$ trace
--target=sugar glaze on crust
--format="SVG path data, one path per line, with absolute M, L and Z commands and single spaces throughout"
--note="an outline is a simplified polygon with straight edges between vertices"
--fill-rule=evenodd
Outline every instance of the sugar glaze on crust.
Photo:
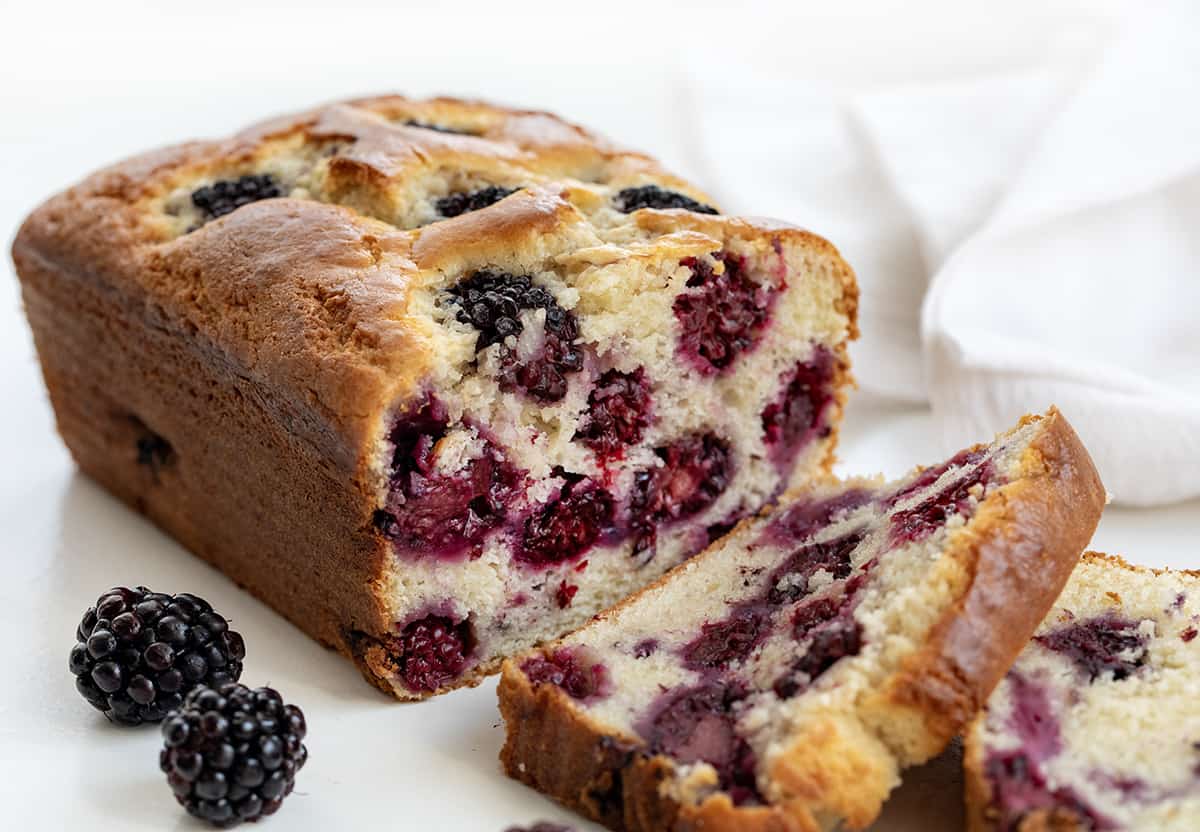
M 854 275 L 829 243 L 791 225 L 716 215 L 711 198 L 653 162 L 550 115 L 445 99 L 423 101 L 388 96 L 334 104 L 256 125 L 225 141 L 192 143 L 140 156 L 96 174 L 37 209 L 22 227 L 12 251 L 60 433 L 83 470 L 321 641 L 354 658 L 369 681 L 402 698 L 418 698 L 477 681 L 505 656 L 567 631 L 698 550 L 736 520 L 830 465 L 850 370 L 845 343 L 857 335 Z M 513 297 L 476 297 L 471 286 L 525 286 Z M 572 540 L 565 556 L 547 543 Z
M 760 520 L 748 521 L 724 540 L 568 638 L 505 665 L 498 694 L 508 733 L 501 759 L 507 773 L 613 830 L 808 830 L 868 827 L 904 767 L 932 758 L 967 723 L 997 683 L 1063 585 L 1098 520 L 1106 496 L 1089 457 L 1065 419 L 1053 409 L 1045 417 L 1029 417 L 992 447 L 965 450 L 956 460 L 993 459 L 1003 475 L 961 503 L 968 517 L 888 554 L 883 549 L 869 581 L 885 581 L 887 600 L 863 600 L 854 616 L 862 626 L 861 644 L 840 650 L 811 680 L 775 687 L 775 696 L 795 697 L 775 704 L 769 687 L 758 686 L 734 725 L 749 739 L 757 796 L 729 788 L 722 772 L 647 750 L 654 724 L 644 714 L 655 684 L 695 685 L 695 677 L 653 657 L 670 653 L 694 664 L 698 648 L 735 609 L 749 609 L 726 578 L 719 579 L 739 557 L 755 564 L 754 543 L 775 518 L 832 499 L 853 507 L 816 539 L 836 542 L 890 496 L 918 486 L 916 505 L 954 486 L 955 468 L 938 467 L 929 483 L 918 472 L 897 485 L 863 481 L 814 487 Z M 729 665 L 752 680 L 757 669 L 790 666 L 793 654 L 773 652 L 774 636 L 751 638 L 743 631 L 724 643 L 743 651 L 743 665 Z M 668 631 L 677 619 L 704 621 L 700 638 L 663 632 L 656 653 L 645 648 L 648 622 L 657 620 Z M 564 655 L 602 667 L 596 685 L 580 685 Z M 708 587 L 696 596 L 700 612 L 693 617 L 671 588 L 690 585 Z M 893 516 L 885 530 L 868 532 L 869 541 L 905 525 Z M 713 752 L 717 730 L 706 727 L 703 748 Z M 670 612 L 655 608 L 658 597 L 675 599 Z M 548 660 L 567 670 L 557 675 L 543 671 Z M 846 503 L 844 495 L 857 489 L 867 497 Z M 631 642 L 643 666 L 624 656 Z M 701 746 L 688 740 L 689 754 Z

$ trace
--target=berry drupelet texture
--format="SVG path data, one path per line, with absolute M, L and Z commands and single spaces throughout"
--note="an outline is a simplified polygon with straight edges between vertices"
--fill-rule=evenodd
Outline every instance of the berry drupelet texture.
M 571 475 L 561 489 L 557 499 L 549 503 L 540 511 L 526 519 L 521 545 L 514 557 L 527 565 L 543 566 L 568 560 L 584 553 L 612 528 L 616 501 L 608 491 L 597 486 L 587 479 Z
M 606 666 L 598 662 L 587 662 L 579 649 L 561 648 L 550 653 L 529 658 L 520 666 L 532 684 L 552 684 L 562 689 L 572 698 L 583 700 L 608 694 L 608 672 Z
M 77 641 L 69 656 L 69 669 L 76 677 L 76 687 L 84 698 L 114 722 L 131 725 L 162 720 L 169 711 L 179 707 L 185 695 L 198 685 L 219 685 L 235 681 L 240 677 L 246 649 L 242 638 L 206 601 L 191 594 L 168 595 L 140 587 L 133 589 L 118 587 L 107 592 L 85 613 L 76 633 Z
M 650 387 L 643 368 L 639 367 L 634 373 L 626 373 L 610 370 L 601 375 L 595 387 L 589 395 L 587 411 L 583 415 L 575 438 L 582 441 L 602 456 L 615 455 L 623 448 L 640 442 L 645 427 L 649 425 Z
M 680 351 L 702 375 L 711 375 L 726 371 L 740 355 L 754 349 L 769 321 L 778 290 L 774 285 L 756 283 L 747 276 L 743 258 L 718 251 L 713 257 L 713 262 L 724 264 L 719 274 L 708 259 L 689 257 L 679 261 L 693 272 L 686 285 L 692 291 L 681 294 L 674 301 L 673 308 L 680 327 Z
M 500 381 L 503 387 L 522 389 L 539 401 L 550 402 L 561 400 L 567 392 L 567 375 L 578 372 L 583 368 L 583 350 L 574 343 L 578 337 L 578 326 L 574 315 L 560 306 L 552 293 L 533 283 L 531 277 L 481 269 L 449 289 L 450 296 L 458 306 L 457 320 L 476 329 L 479 333 L 476 343 L 477 353 L 495 344 L 502 344 Z M 542 309 L 544 313 L 542 344 L 535 354 L 522 361 L 505 342 L 507 338 L 519 336 L 524 329 L 521 312 Z
M 673 522 L 693 515 L 711 506 L 726 489 L 733 475 L 729 443 L 712 434 L 687 436 L 669 445 L 654 449 L 662 465 L 635 473 L 629 511 L 630 522 L 635 539 L 634 553 L 653 553 L 656 542 L 658 525 Z
M 642 208 L 663 209 L 683 209 L 698 213 L 714 215 L 719 213 L 716 209 L 680 193 L 662 188 L 653 184 L 623 189 L 615 196 L 615 206 L 623 213 L 631 213 Z
M 283 192 L 272 176 L 268 174 L 246 174 L 235 180 L 221 180 L 210 185 L 199 188 L 193 192 L 191 197 L 193 205 L 203 213 L 206 219 L 215 219 L 230 213 L 242 206 L 260 200 L 282 196 Z
M 497 186 L 489 186 L 469 193 L 461 192 L 452 193 L 435 201 L 435 208 L 441 216 L 449 218 L 488 207 L 516 192 L 517 189 Z
M 528 275 L 513 275 L 493 270 L 479 270 L 449 289 L 459 308 L 456 316 L 459 321 L 475 328 L 479 332 L 475 351 L 480 351 L 494 344 L 503 342 L 507 337 L 519 335 L 524 328 L 519 316 L 522 310 L 541 309 L 563 311 L 549 291 L 536 285 Z
M 298 707 L 285 703 L 278 692 L 266 686 L 252 690 L 244 685 L 230 683 L 215 688 L 203 687 L 193 690 L 186 698 L 181 709 L 171 714 L 162 726 L 164 747 L 160 754 L 160 766 L 179 803 L 194 816 L 223 828 L 273 814 L 292 790 L 295 776 L 307 760 L 305 716 Z
M 475 641 L 470 623 L 465 621 L 456 623 L 445 616 L 429 615 L 407 625 L 392 646 L 398 657 L 402 677 L 409 689 L 433 692 L 458 678 L 466 667 Z

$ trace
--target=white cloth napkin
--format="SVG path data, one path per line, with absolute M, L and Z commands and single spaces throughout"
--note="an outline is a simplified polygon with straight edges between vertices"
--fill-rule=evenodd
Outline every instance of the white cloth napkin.
M 878 394 L 931 404 L 949 450 L 1006 428 L 1021 414 L 1058 404 L 1085 440 L 1115 501 L 1150 505 L 1200 495 L 1200 4 L 1183 0 L 1137 8 L 1112 38 L 1092 47 L 1059 40 L 1010 71 L 983 77 L 955 77 L 850 95 L 796 78 L 695 70 L 689 86 L 696 163 L 718 197 L 734 210 L 780 216 L 810 227 L 838 245 L 860 277 L 862 338 L 853 351 L 860 387 Z

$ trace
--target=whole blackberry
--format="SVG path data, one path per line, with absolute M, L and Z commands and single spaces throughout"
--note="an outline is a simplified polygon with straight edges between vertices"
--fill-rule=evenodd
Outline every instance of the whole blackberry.
M 477 352 L 504 340 L 510 335 L 519 335 L 524 328 L 519 316 L 522 310 L 542 308 L 547 310 L 547 328 L 550 326 L 550 309 L 566 315 L 549 291 L 534 284 L 529 276 L 512 274 L 484 269 L 475 272 L 447 290 L 459 307 L 456 317 L 461 322 L 473 326 L 479 333 L 476 345 Z
M 203 213 L 207 219 L 214 219 L 225 215 L 244 205 L 260 200 L 283 196 L 282 191 L 270 174 L 247 174 L 235 180 L 221 180 L 210 185 L 199 188 L 191 194 L 192 204 Z
M 479 333 L 476 343 L 476 352 L 521 333 L 524 327 L 520 317 L 521 310 L 544 309 L 543 342 L 539 351 L 522 362 L 506 347 L 501 359 L 500 380 L 503 386 L 520 388 L 541 401 L 550 402 L 562 399 L 567 389 L 566 375 L 583 369 L 583 351 L 574 343 L 578 336 L 578 324 L 573 314 L 560 306 L 552 293 L 533 283 L 531 277 L 481 269 L 447 290 L 458 306 L 457 320 L 474 327 Z
M 588 397 L 588 408 L 583 414 L 574 439 L 581 440 L 598 453 L 605 455 L 614 453 L 626 446 L 635 444 L 641 439 L 644 429 L 649 423 L 650 387 L 643 368 L 639 367 L 634 373 L 624 373 L 611 369 L 602 374 Z
M 456 192 L 436 200 L 435 207 L 439 214 L 444 217 L 449 218 L 488 207 L 516 192 L 519 189 L 494 186 L 489 186 L 472 192 Z
M 170 595 L 152 592 L 144 586 L 133 589 L 119 587 L 108 591 L 85 613 L 76 633 L 78 639 L 69 656 L 69 669 L 76 677 L 76 688 L 84 698 L 114 722 L 131 725 L 162 720 L 168 712 L 180 706 L 184 695 L 199 684 L 221 685 L 239 679 L 246 650 L 241 635 L 229 629 L 228 622 L 205 601 L 191 594 Z
M 662 188 L 655 184 L 622 189 L 616 196 L 614 201 L 618 210 L 624 213 L 631 213 L 642 208 L 663 209 L 683 209 L 698 213 L 715 215 L 719 213 L 716 209 L 680 193 Z
M 308 752 L 302 741 L 307 731 L 303 712 L 295 705 L 285 705 L 278 691 L 263 686 L 253 690 L 241 684 L 229 683 L 216 687 L 198 687 L 189 693 L 180 710 L 171 713 L 163 724 L 164 749 L 160 752 L 160 766 L 179 803 L 192 815 L 222 828 L 273 814 L 293 788 L 295 775 L 304 765 Z

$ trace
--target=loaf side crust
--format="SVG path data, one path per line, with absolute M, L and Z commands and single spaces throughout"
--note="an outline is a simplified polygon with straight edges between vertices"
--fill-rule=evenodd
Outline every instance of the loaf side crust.
M 414 290 L 435 271 L 470 267 L 499 252 L 541 256 L 544 239 L 586 225 L 566 185 L 539 182 L 484 210 L 407 231 L 346 206 L 304 199 L 278 198 L 252 203 L 180 236 L 166 226 L 155 207 L 179 184 L 252 163 L 270 148 L 313 136 L 356 139 L 330 172 L 334 185 L 393 175 L 429 154 L 489 171 L 532 160 L 552 178 L 556 166 L 607 165 L 607 175 L 636 182 L 643 175 L 706 203 L 708 196 L 651 160 L 549 114 L 444 98 L 421 101 L 385 95 L 265 121 L 225 140 L 193 142 L 135 157 L 94 174 L 36 209 L 17 232 L 12 252 L 58 428 L 80 469 L 318 640 L 352 658 L 369 681 L 391 695 L 413 697 L 389 682 L 396 669 L 377 639 L 391 632 L 384 578 L 394 558 L 370 521 L 382 481 L 376 451 L 390 421 L 419 397 L 438 348 L 427 321 L 409 311 Z M 804 230 L 772 222 L 643 209 L 635 222 L 660 228 L 691 239 L 792 239 L 819 255 L 831 256 L 843 288 L 839 305 L 854 338 L 857 291 L 853 274 L 828 242 Z M 449 117 L 477 122 L 483 138 L 409 128 L 399 144 L 385 120 L 409 118 L 436 123 Z M 141 434 L 169 436 L 174 447 L 171 465 L 139 465 L 132 450 Z M 825 467 L 832 465 L 837 425 L 851 379 L 845 345 L 837 346 L 836 408 Z M 470 670 L 455 685 L 475 684 L 498 667 L 497 661 Z

